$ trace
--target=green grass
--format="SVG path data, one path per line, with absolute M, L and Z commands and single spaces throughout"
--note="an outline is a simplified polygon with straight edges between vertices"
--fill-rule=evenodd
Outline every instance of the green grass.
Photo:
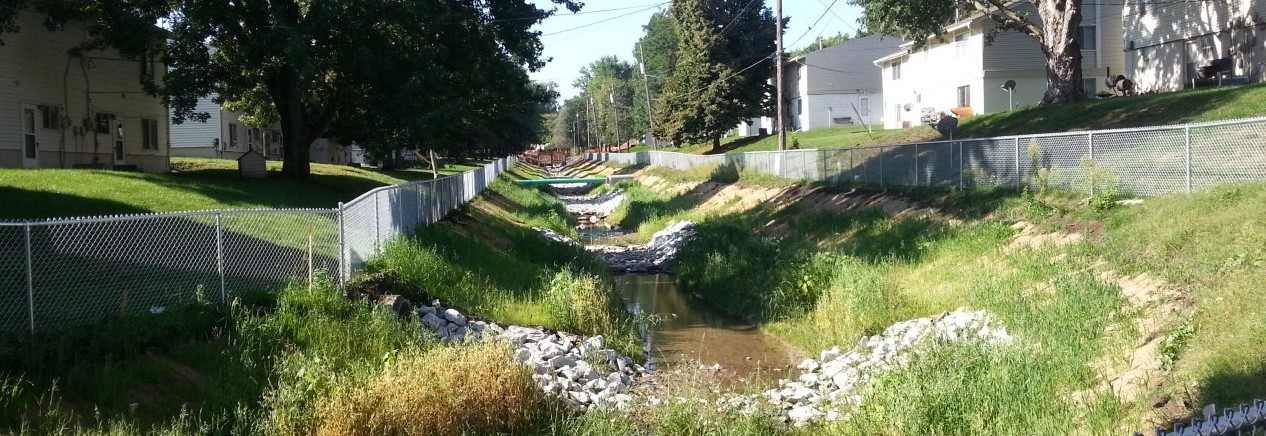
M 374 188 L 429 178 L 431 173 L 414 170 L 384 172 L 371 169 L 337 165 L 313 164 L 311 181 L 293 181 L 280 178 L 280 162 L 269 162 L 269 178 L 248 181 L 237 176 L 236 161 L 211 159 L 173 158 L 171 174 L 153 174 L 92 170 L 42 169 L 38 170 L 0 169 L 0 202 L 22 206 L 0 209 L 0 219 L 24 219 L 220 209 L 255 208 L 331 208 L 341 201 L 348 201 Z M 441 174 L 453 174 L 476 168 L 470 165 L 447 165 Z
M 1179 91 L 1120 98 L 1097 99 L 1052 107 L 1023 108 L 1012 111 L 973 116 L 961 120 L 957 137 L 969 138 L 1166 125 L 1257 117 L 1266 114 L 1266 83 Z M 791 149 L 793 140 L 798 138 L 801 148 L 833 148 L 918 142 L 940 139 L 940 135 L 927 126 L 888 130 L 874 127 L 869 135 L 863 127 L 850 126 L 818 129 L 802 132 L 787 132 L 787 147 Z M 712 150 L 711 144 L 690 144 L 662 149 L 668 151 L 697 154 L 732 153 L 777 150 L 777 136 L 770 135 L 756 138 L 727 137 L 722 140 L 721 150 Z M 650 151 L 650 146 L 639 146 L 630 151 Z
M 1226 186 L 1197 194 L 1152 198 L 1140 206 L 1121 207 L 1051 190 L 1026 195 L 1005 191 L 950 192 L 922 189 L 886 191 L 888 195 L 937 206 L 945 218 L 893 217 L 877 210 L 807 212 L 813 204 L 763 205 L 747 211 L 707 215 L 693 208 L 700 200 L 630 187 L 636 202 L 661 205 L 646 223 L 662 223 L 685 218 L 699 220 L 699 237 L 680 252 L 675 268 L 686 292 L 695 293 L 763 325 L 764 329 L 811 353 L 837 345 L 845 347 L 898 321 L 963 308 L 987 310 L 1018 338 L 1012 346 L 986 349 L 951 347 L 902 371 L 887 374 L 867 395 L 868 401 L 852 421 L 818 427 L 811 432 L 863 434 L 956 434 L 979 433 L 1025 434 L 1110 433 L 1148 429 L 1152 399 L 1164 393 L 1197 406 L 1211 402 L 1233 404 L 1266 394 L 1266 352 L 1249 344 L 1266 341 L 1266 310 L 1247 304 L 1266 277 L 1266 222 L 1258 212 L 1266 207 L 1266 184 Z M 1174 363 L 1159 388 L 1145 387 L 1135 404 L 1102 394 L 1071 395 L 1101 386 L 1095 368 L 1103 360 L 1118 362 L 1131 353 L 1140 333 L 1131 325 L 1139 310 L 1126 306 L 1118 288 L 1099 274 L 1111 270 L 1126 274 L 1147 272 L 1163 278 L 1194 305 L 1171 324 L 1164 357 Z M 1009 222 L 1023 217 L 1051 230 L 1092 229 L 1091 243 L 1007 253 L 1003 250 L 1015 232 Z M 655 169 L 656 176 L 678 182 L 709 180 L 709 173 Z M 830 192 L 879 193 L 866 188 L 824 186 Z M 776 237 L 760 231 L 773 223 L 786 230 Z
M 319 279 L 313 288 L 298 283 L 280 291 L 239 294 L 232 305 L 220 305 L 215 295 L 201 294 L 191 306 L 175 307 L 159 315 L 122 315 L 91 325 L 39 331 L 36 336 L 10 336 L 0 344 L 0 431 L 27 434 L 374 434 L 419 426 L 447 433 L 568 433 L 583 426 L 573 412 L 538 391 L 525 368 L 513 363 L 511 353 L 498 347 L 448 348 L 427 339 L 417 321 L 402 322 L 373 303 L 345 298 L 327 279 Z M 384 254 L 369 261 L 367 271 L 393 271 L 411 285 L 500 324 L 542 325 L 583 334 L 600 334 L 628 355 L 640 350 L 631 319 L 611 287 L 613 281 L 603 264 L 574 247 L 548 242 L 523 225 L 530 222 L 566 231 L 568 224 L 558 202 L 546 201 L 537 191 L 501 179 L 479 198 L 445 221 L 393 243 Z

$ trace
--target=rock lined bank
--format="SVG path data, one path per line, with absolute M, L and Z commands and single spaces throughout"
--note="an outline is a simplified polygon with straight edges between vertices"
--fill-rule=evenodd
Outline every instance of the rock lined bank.
M 661 272 L 687 242 L 695 236 L 695 224 L 688 220 L 674 223 L 654 234 L 648 244 L 624 246 L 590 245 L 583 247 L 600 256 L 608 264 L 612 271 L 626 273 L 638 273 Z M 542 228 L 533 229 L 547 239 L 562 243 L 580 246 L 578 242 L 551 230 Z
M 762 396 L 775 406 L 785 421 L 795 425 L 802 425 L 820 419 L 832 421 L 840 419 L 863 401 L 859 392 L 878 376 L 887 371 L 901 368 L 935 344 L 975 341 L 989 345 L 1008 343 L 1013 339 L 1004 327 L 996 327 L 995 321 L 984 311 L 971 311 L 960 309 L 933 317 L 921 318 L 895 323 L 881 334 L 863 338 L 849 351 L 841 353 L 838 347 L 821 352 L 818 360 L 806 359 L 797 367 L 804 372 L 795 380 L 780 380 L 779 388 L 766 391 Z
M 623 201 L 625 197 L 624 189 L 616 189 L 616 190 L 595 196 L 593 195 L 578 196 L 562 195 L 556 197 L 565 207 L 568 212 L 575 215 L 586 216 L 596 216 L 601 218 L 605 218 L 611 214 Z
M 560 397 L 573 406 L 584 409 L 608 408 L 625 409 L 631 405 L 633 398 L 628 392 L 636 379 L 647 371 L 632 359 L 606 347 L 603 336 L 586 337 L 562 332 L 554 332 L 538 327 L 509 326 L 504 328 L 494 323 L 473 319 L 456 309 L 446 307 L 437 299 L 429 306 L 419 307 L 416 312 L 424 325 L 441 340 L 448 342 L 491 340 L 502 340 L 514 347 L 516 360 L 533 368 L 533 380 L 542 391 Z

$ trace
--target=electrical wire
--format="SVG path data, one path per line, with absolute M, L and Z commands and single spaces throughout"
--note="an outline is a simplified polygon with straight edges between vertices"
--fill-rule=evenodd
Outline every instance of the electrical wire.
M 653 9 L 668 3 L 666 2 L 657 4 L 641 9 L 632 12 L 601 20 L 586 24 L 563 30 L 540 35 L 543 37 L 556 35 L 593 26 L 599 24 L 611 21 L 633 15 Z

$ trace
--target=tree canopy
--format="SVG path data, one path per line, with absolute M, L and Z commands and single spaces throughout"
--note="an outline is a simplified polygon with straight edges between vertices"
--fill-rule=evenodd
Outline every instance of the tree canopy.
M 513 148 L 539 140 L 540 111 L 554 103 L 554 90 L 530 83 L 526 71 L 542 67 L 540 34 L 530 28 L 554 12 L 539 9 L 527 0 L 373 0 L 339 1 L 275 0 L 254 2 L 197 0 L 47 0 L 37 2 L 45 12 L 65 11 L 93 18 L 94 44 L 116 45 L 126 57 L 159 50 L 170 68 L 163 81 L 147 85 L 169 105 L 174 121 L 206 119 L 194 110 L 199 97 L 216 94 L 218 101 L 236 101 L 260 121 L 277 120 L 283 133 L 284 175 L 299 179 L 309 176 L 309 143 L 324 135 L 361 141 L 461 150 L 473 147 Z M 5 0 L 0 7 L 0 31 L 13 19 L 3 14 L 26 6 L 25 0 Z M 583 4 L 572 0 L 550 0 L 574 12 Z M 153 26 L 162 20 L 165 30 Z
M 1012 2 L 1005 0 L 850 0 L 864 9 L 863 20 L 867 28 L 879 34 L 890 34 L 914 41 L 916 49 L 927 43 L 928 39 L 943 36 L 946 25 L 958 19 L 979 15 L 987 16 L 997 24 L 995 31 L 1017 31 L 1036 39 L 1046 57 L 1047 90 L 1039 105 L 1059 104 L 1083 99 L 1080 40 L 1079 28 L 1082 18 L 1082 0 L 1032 0 L 1028 2 Z M 1035 8 L 1036 17 L 1029 12 Z
M 717 148 L 722 135 L 746 119 L 769 115 L 773 106 L 773 85 L 767 83 L 775 65 L 775 21 L 769 9 L 749 1 L 733 0 L 680 0 L 669 9 L 678 37 L 676 67 L 666 82 L 661 99 L 655 110 L 656 125 L 653 133 L 676 143 L 711 141 Z

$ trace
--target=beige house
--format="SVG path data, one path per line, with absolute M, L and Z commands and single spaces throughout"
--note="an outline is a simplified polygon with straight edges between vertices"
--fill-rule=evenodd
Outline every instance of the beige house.
M 986 37 L 998 26 L 993 20 L 981 14 L 958 21 L 947 27 L 943 38 L 930 40 L 922 49 L 912 50 L 913 43 L 905 43 L 899 51 L 873 61 L 882 70 L 884 113 L 884 128 L 901 128 L 921 125 L 924 114 L 944 112 L 957 108 L 969 108 L 973 114 L 995 113 L 1037 104 L 1046 91 L 1045 58 L 1037 41 L 1026 35 L 1014 32 L 996 33 L 991 44 L 986 44 Z M 1083 20 L 1081 28 L 1083 35 L 1083 89 L 1092 94 L 1105 89 L 1103 83 L 1109 69 L 1115 74 L 1125 69 L 1122 47 L 1121 5 L 1083 3 Z M 1035 18 L 1037 13 L 1030 3 L 1021 5 Z M 1017 84 L 1010 93 L 1002 87 L 1009 81 Z
M 1136 82 L 1142 91 L 1170 91 L 1190 87 L 1192 78 L 1197 77 L 1197 69 L 1215 59 L 1228 58 L 1232 61 L 1231 75 L 1243 77 L 1254 82 L 1266 80 L 1266 0 L 1185 1 L 1126 0 L 1123 13 L 1124 45 L 1127 61 L 1126 75 Z
M 159 99 L 145 93 L 140 84 L 140 74 L 163 75 L 164 65 L 153 57 L 126 59 L 113 49 L 88 52 L 78 57 L 69 54 L 69 50 L 84 41 L 87 30 L 84 22 L 67 22 L 60 30 L 50 31 L 44 26 L 45 15 L 27 9 L 19 12 L 16 21 L 21 31 L 3 34 L 5 45 L 0 46 L 0 167 L 31 168 L 69 168 L 81 165 L 159 173 L 168 171 L 168 111 Z
M 281 125 L 274 125 L 267 128 L 252 127 L 241 121 L 241 113 L 225 110 L 209 96 L 199 99 L 195 111 L 208 113 L 210 117 L 206 122 L 189 121 L 179 124 L 171 123 L 171 155 L 178 157 L 191 157 L 237 159 L 252 149 L 270 160 L 283 160 Z M 350 162 L 350 152 L 347 147 L 325 138 L 319 138 L 310 145 L 310 161 L 316 163 L 345 164 Z

